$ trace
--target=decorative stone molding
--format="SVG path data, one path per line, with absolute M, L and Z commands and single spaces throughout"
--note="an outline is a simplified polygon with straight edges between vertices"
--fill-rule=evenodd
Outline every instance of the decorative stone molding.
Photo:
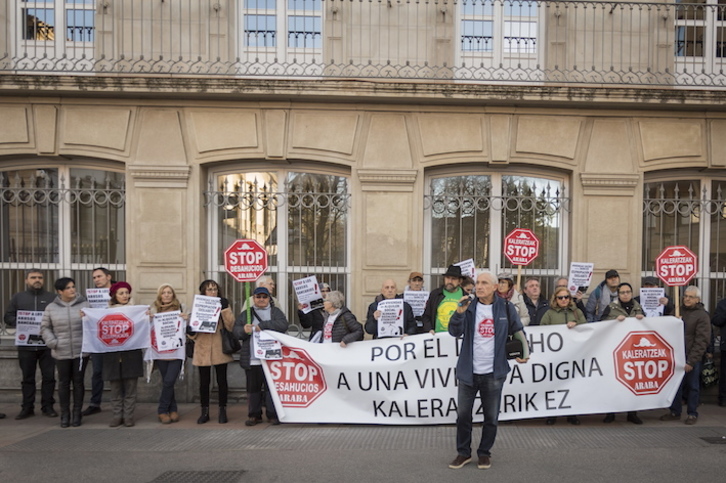
M 613 174 L 599 173 L 595 174 L 581 173 L 581 181 L 583 189 L 583 193 L 587 196 L 635 196 L 636 188 L 641 186 L 641 176 L 638 174 Z
M 127 170 L 134 182 L 134 186 L 139 187 L 156 188 L 160 187 L 171 188 L 186 188 L 191 172 L 191 166 L 142 166 L 128 165 Z
M 416 180 L 418 172 L 415 170 L 385 170 L 385 171 L 373 169 L 360 169 L 356 171 L 361 184 L 361 191 L 413 191 L 413 186 Z

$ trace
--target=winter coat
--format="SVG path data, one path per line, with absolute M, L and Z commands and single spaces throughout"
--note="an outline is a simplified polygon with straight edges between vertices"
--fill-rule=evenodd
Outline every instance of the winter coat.
M 506 355 L 506 347 L 508 336 L 524 329 L 513 303 L 508 303 L 505 299 L 495 296 L 492 305 L 492 312 L 494 323 L 494 369 L 493 374 L 496 379 L 504 378 L 510 370 Z M 464 383 L 470 386 L 474 386 L 473 359 L 473 350 L 474 332 L 476 328 L 476 316 L 477 302 L 471 302 L 465 312 L 461 313 L 457 311 L 453 313 L 448 326 L 448 333 L 454 337 L 463 337 L 459 357 L 456 368 L 456 377 Z
M 77 295 L 75 299 L 69 302 L 64 302 L 59 296 L 45 308 L 41 324 L 41 335 L 47 346 L 51 351 L 52 357 L 57 360 L 67 360 L 82 357 L 83 326 L 81 310 L 90 306 L 85 297 Z
M 541 326 L 550 325 L 563 325 L 570 321 L 575 321 L 578 325 L 586 323 L 587 321 L 584 315 L 580 309 L 575 307 L 574 310 L 570 306 L 563 308 L 558 306 L 556 307 L 552 306 L 542 317 L 540 324 Z
M 347 307 L 343 306 L 333 324 L 331 342 L 336 343 L 345 342 L 346 345 L 356 341 L 360 341 L 363 340 L 364 336 L 363 326 L 358 322 L 355 316 Z M 326 311 L 323 326 L 324 327 L 330 315 Z
M 7 327 L 16 327 L 17 310 L 44 312 L 47 306 L 55 300 L 57 295 L 42 289 L 38 290 L 28 289 L 24 291 L 16 293 L 11 299 L 4 315 L 4 320 Z M 43 346 L 17 346 L 18 351 L 37 351 L 48 350 L 48 348 Z
M 102 369 L 102 377 L 104 381 L 112 381 L 142 377 L 144 373 L 143 353 L 141 349 L 135 349 L 126 351 L 110 352 L 103 354 Z M 134 305 L 130 299 L 126 305 L 117 304 L 108 306 L 110 308 L 122 307 Z
M 247 324 L 247 311 L 242 311 L 234 323 L 234 335 L 241 341 L 240 364 L 243 369 L 250 369 L 251 345 L 252 334 L 247 334 L 244 329 Z M 250 316 L 253 320 L 258 322 L 261 330 L 270 330 L 282 333 L 286 332 L 289 326 L 287 319 L 282 311 L 276 307 L 272 305 L 270 314 L 271 320 L 258 320 L 254 308 L 250 308 Z
M 316 309 L 306 314 L 302 311 L 298 309 L 298 316 L 300 323 L 303 328 L 310 329 L 310 335 L 308 340 L 311 340 L 313 338 L 314 334 L 322 330 L 325 317 L 323 309 Z
M 540 296 L 536 303 L 529 298 L 525 293 L 522 298 L 524 304 L 527 309 L 528 315 L 527 317 L 520 317 L 524 326 L 532 325 L 531 326 L 541 325 L 541 320 L 550 307 L 549 303 L 546 298 Z
M 217 324 L 217 330 L 213 333 L 206 333 L 198 332 L 187 336 L 194 341 L 194 354 L 192 362 L 193 366 L 209 366 L 226 364 L 234 360 L 233 356 L 228 354 L 223 354 L 222 347 L 221 324 Z M 228 331 L 232 331 L 234 327 L 234 316 L 230 308 L 226 307 L 221 312 L 220 320 Z
M 373 340 L 378 338 L 378 322 L 375 318 L 374 314 L 378 309 L 378 303 L 382 300 L 386 300 L 383 298 L 380 300 L 375 301 L 369 305 L 365 327 L 365 331 L 373 336 Z M 403 320 L 404 333 L 408 335 L 415 335 L 418 330 L 416 320 L 414 317 L 412 307 L 406 302 L 403 303 L 404 309 L 404 322 Z M 396 296 L 397 300 L 403 297 L 401 296 Z
M 594 322 L 603 320 L 603 313 L 610 303 L 618 301 L 616 294 L 615 300 L 612 300 L 612 293 L 607 285 L 607 281 L 603 280 L 591 293 L 588 298 L 586 306 L 585 314 L 588 322 Z
M 645 315 L 641 305 L 637 301 L 633 300 L 634 305 L 629 315 L 625 310 L 618 299 L 608 305 L 602 314 L 601 320 L 612 320 L 616 319 L 621 315 L 628 317 L 634 317 L 637 315 Z
M 726 352 L 726 329 L 723 328 L 726 327 L 726 297 L 720 301 L 718 303 L 711 321 L 713 325 L 720 328 L 721 337 L 720 348 L 721 352 Z M 722 374 L 721 377 L 726 377 L 726 374 Z
M 711 341 L 711 323 L 709 315 L 704 308 L 703 304 L 699 302 L 692 307 L 682 306 L 681 311 L 682 318 L 684 325 L 685 346 L 686 354 L 686 364 L 692 366 L 701 361 Z

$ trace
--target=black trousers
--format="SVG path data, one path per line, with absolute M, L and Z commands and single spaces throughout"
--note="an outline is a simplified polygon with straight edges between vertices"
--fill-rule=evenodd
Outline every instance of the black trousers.
M 262 418 L 262 410 L 263 396 L 265 400 L 266 414 L 268 419 L 277 419 L 276 413 L 269 389 L 265 390 L 263 395 L 263 391 L 266 387 L 266 381 L 263 369 L 261 365 L 252 365 L 250 368 L 245 370 L 247 380 L 248 406 L 248 417 L 253 418 Z
M 218 394 L 219 406 L 226 406 L 228 397 L 227 370 L 227 363 L 213 366 L 215 370 L 216 380 L 218 387 Z M 211 366 L 199 366 L 200 394 L 201 406 L 205 407 L 209 407 L 210 397 L 211 373 Z
M 71 382 L 73 386 L 73 410 L 79 413 L 82 409 L 84 394 L 84 378 L 86 367 L 88 363 L 88 357 L 84 357 L 81 364 L 81 358 L 70 359 L 66 360 L 57 360 L 56 365 L 58 372 L 58 394 L 61 412 L 67 414 L 70 412 L 71 388 Z
M 35 350 L 21 350 L 18 350 L 18 360 L 22 375 L 22 381 L 21 385 L 22 393 L 22 409 L 34 409 L 36 393 L 36 367 L 40 368 L 42 380 L 41 387 L 41 407 L 43 410 L 52 408 L 55 402 L 53 395 L 55 388 L 55 362 L 51 355 L 51 349 Z

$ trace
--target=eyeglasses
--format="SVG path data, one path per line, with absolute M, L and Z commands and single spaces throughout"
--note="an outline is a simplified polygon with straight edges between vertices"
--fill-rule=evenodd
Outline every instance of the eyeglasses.
M 627 291 L 619 291 L 619 294 L 630 294 L 633 292 L 629 290 L 625 290 Z
M 423 281 L 423 278 L 419 277 L 414 277 L 414 278 L 410 280 L 413 281 L 419 282 Z
M 571 298 L 569 295 L 563 295 L 561 296 L 557 296 L 555 297 L 559 300 L 567 300 Z
M 254 298 L 264 298 L 264 299 L 268 298 L 268 295 L 264 294 L 258 294 L 254 296 L 256 297 Z

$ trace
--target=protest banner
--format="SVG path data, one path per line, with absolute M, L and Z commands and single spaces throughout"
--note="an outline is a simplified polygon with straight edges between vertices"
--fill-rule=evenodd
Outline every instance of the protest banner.
M 377 330 L 378 338 L 393 337 L 399 337 L 404 334 L 404 301 L 401 299 L 387 299 L 379 301 L 376 309 L 381 312 L 377 322 Z
M 578 262 L 571 262 L 570 266 L 568 282 L 568 288 L 571 294 L 574 295 L 580 290 L 584 294 L 591 283 L 593 274 L 594 267 L 594 263 Z
M 262 331 L 258 332 L 256 331 L 253 338 L 254 350 L 254 355 L 257 359 L 274 360 L 282 359 L 282 344 L 278 340 L 271 336 L 268 331 Z
M 457 389 L 455 371 L 461 341 L 444 332 L 433 336 L 428 334 L 353 343 L 344 348 L 330 344 L 312 344 L 283 334 L 269 333 L 282 343 L 282 360 L 263 362 L 278 416 L 286 422 L 344 423 L 414 425 L 455 423 L 456 417 Z M 667 407 L 672 402 L 684 373 L 685 355 L 681 321 L 673 317 L 661 317 L 578 325 L 570 330 L 565 326 L 527 327 L 527 336 L 533 352 L 528 364 L 510 362 L 512 369 L 503 388 L 500 420 L 551 417 L 564 415 L 617 412 Z M 474 408 L 474 418 L 481 422 L 477 403 Z
M 662 316 L 664 312 L 665 306 L 660 303 L 659 299 L 665 297 L 665 290 L 662 288 L 640 288 L 640 303 L 646 317 L 655 317 Z
M 16 323 L 15 346 L 46 346 L 40 334 L 41 324 L 43 313 L 42 311 L 30 311 L 18 310 L 16 313 Z
M 88 301 L 91 308 L 107 308 L 110 298 L 109 288 L 87 288 L 86 291 L 86 297 Z
M 475 280 L 476 276 L 476 269 L 474 260 L 470 258 L 471 259 L 464 260 L 454 264 L 455 266 L 459 266 L 461 268 L 462 276 L 468 276 Z
M 180 310 L 154 314 L 152 321 L 152 328 L 150 332 L 150 346 L 145 355 L 144 360 L 173 359 L 185 359 L 186 324 L 182 317 Z
M 102 309 L 96 308 L 84 308 L 83 327 L 83 338 L 82 351 L 88 353 L 104 353 L 146 348 L 150 347 L 150 326 L 148 313 L 149 305 L 135 305 Z
M 413 313 L 415 317 L 419 317 L 423 314 L 429 295 L 429 291 L 411 291 L 409 290 L 404 292 L 403 296 L 403 300 L 411 306 Z
M 193 332 L 215 333 L 221 312 L 221 299 L 217 297 L 212 297 L 196 294 L 194 298 L 189 324 Z
M 299 302 L 302 306 L 302 311 L 305 315 L 312 311 L 323 307 L 323 300 L 321 291 L 316 276 L 310 276 L 297 280 L 293 280 L 292 284 Z

